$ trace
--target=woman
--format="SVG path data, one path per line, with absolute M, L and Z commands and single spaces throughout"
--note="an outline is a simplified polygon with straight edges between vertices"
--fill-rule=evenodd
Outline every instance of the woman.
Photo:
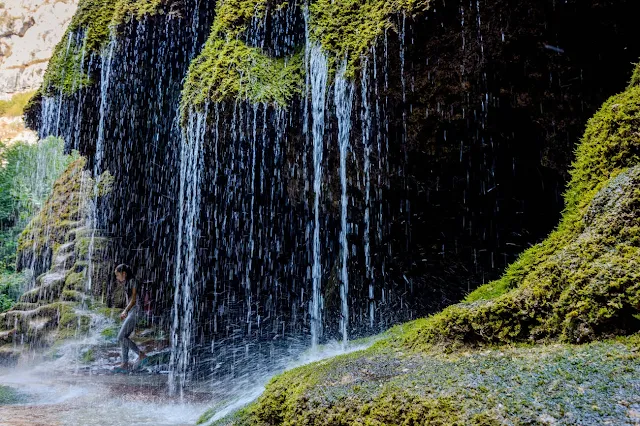
M 128 357 L 130 348 L 138 355 L 137 366 L 146 358 L 146 354 L 140 350 L 134 342 L 129 339 L 129 337 L 135 328 L 138 317 L 141 310 L 141 304 L 139 300 L 137 282 L 134 277 L 131 268 L 125 264 L 119 264 L 115 270 L 115 275 L 118 282 L 125 285 L 126 306 L 120 317 L 123 322 L 121 329 L 117 337 L 122 349 L 122 363 L 119 368 L 125 369 L 129 369 Z

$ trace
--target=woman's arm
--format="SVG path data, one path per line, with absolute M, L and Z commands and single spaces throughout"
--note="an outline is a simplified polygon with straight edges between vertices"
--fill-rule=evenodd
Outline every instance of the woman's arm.
M 129 303 L 121 314 L 120 317 L 122 320 L 126 317 L 129 311 L 134 307 L 136 303 L 137 291 L 137 286 L 133 286 L 131 296 Z
M 137 292 L 137 288 L 134 286 L 132 289 L 131 299 L 129 303 L 125 309 L 126 314 L 127 313 L 135 306 L 136 302 Z

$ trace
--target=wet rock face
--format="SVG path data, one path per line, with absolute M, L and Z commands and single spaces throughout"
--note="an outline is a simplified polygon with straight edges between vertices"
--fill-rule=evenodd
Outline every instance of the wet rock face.
M 36 90 L 42 82 L 44 73 L 55 46 L 59 42 L 77 7 L 78 0 L 46 1 L 30 1 L 6 0 L 0 10 L 0 99 L 9 99 L 13 94 L 28 91 Z
M 347 169 L 350 335 L 366 334 L 393 323 L 431 312 L 460 299 L 465 292 L 497 276 L 518 253 L 547 234 L 557 222 L 562 205 L 561 197 L 572 152 L 587 119 L 605 98 L 626 86 L 628 63 L 637 59 L 640 47 L 633 33 L 632 2 L 522 2 L 494 0 L 463 4 L 434 2 L 428 13 L 414 17 L 400 13 L 367 59 L 368 87 L 363 91 L 364 73 L 356 73 Z M 296 100 L 284 112 L 236 101 L 209 105 L 197 137 L 202 138 L 201 165 L 197 233 L 188 249 L 194 251 L 195 322 L 200 325 L 197 341 L 223 336 L 232 344 L 289 335 L 308 335 L 314 217 L 313 162 L 310 107 Z M 180 120 L 177 108 L 187 66 L 208 35 L 213 11 L 202 6 L 196 15 L 155 16 L 126 24 L 115 45 L 111 61 L 95 55 L 87 71 L 95 83 L 71 95 L 49 96 L 30 110 L 31 122 L 42 131 L 64 135 L 69 145 L 95 159 L 102 139 L 101 164 L 115 176 L 115 188 L 100 210 L 100 220 L 116 245 L 115 262 L 128 261 L 138 267 L 155 310 L 167 316 L 173 306 L 174 285 L 184 284 L 175 272 L 180 223 L 189 199 L 180 200 L 181 138 L 198 126 Z M 325 339 L 339 336 L 342 190 L 339 174 L 340 151 L 334 86 L 328 84 L 320 214 Z M 365 155 L 362 140 L 365 132 L 373 142 L 370 154 L 370 203 L 366 204 Z M 371 272 L 367 272 L 364 242 L 367 204 L 369 208 Z M 279 36 L 265 37 L 265 54 L 282 55 L 273 45 Z M 301 42 L 303 29 L 296 17 L 289 39 Z M 369 326 L 369 308 L 374 302 L 376 325 Z M 100 86 L 109 65 L 109 82 Z M 362 126 L 366 113 L 371 125 Z M 269 29 L 278 27 L 267 19 Z

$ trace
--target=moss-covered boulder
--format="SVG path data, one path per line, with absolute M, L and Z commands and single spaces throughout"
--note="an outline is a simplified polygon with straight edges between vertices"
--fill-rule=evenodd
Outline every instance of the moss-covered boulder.
M 71 230 L 83 225 L 83 219 L 87 216 L 88 198 L 93 182 L 86 170 L 86 159 L 81 157 L 71 163 L 54 185 L 52 193 L 43 206 L 41 210 L 30 222 L 20 236 L 18 243 L 18 256 L 17 265 L 20 270 L 36 266 L 36 274 L 40 274 L 50 267 L 54 249 L 67 242 L 68 236 Z

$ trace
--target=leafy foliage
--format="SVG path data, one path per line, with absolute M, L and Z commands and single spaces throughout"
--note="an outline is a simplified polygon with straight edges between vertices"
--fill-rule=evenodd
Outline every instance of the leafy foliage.
M 7 147 L 0 146 L 0 311 L 8 310 L 21 294 L 24 278 L 23 274 L 15 273 L 15 266 L 18 237 L 33 214 L 41 208 L 52 189 L 54 182 L 70 161 L 72 157 L 63 153 L 64 144 L 61 139 L 50 138 L 34 145 L 19 142 Z
M 12 308 L 12 307 L 21 294 L 25 280 L 24 274 L 7 271 L 2 271 L 0 274 L 0 312 L 3 312 Z

